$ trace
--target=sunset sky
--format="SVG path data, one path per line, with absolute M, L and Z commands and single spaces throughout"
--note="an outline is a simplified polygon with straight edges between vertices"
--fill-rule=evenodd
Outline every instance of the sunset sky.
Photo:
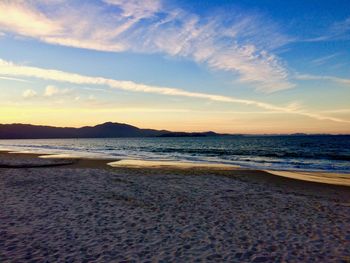
M 128 123 L 143 128 L 167 129 L 177 131 L 205 131 L 209 130 L 232 133 L 350 133 L 350 8 L 348 0 L 320 1 L 242 0 L 193 1 L 187 0 L 72 0 L 0 0 L 0 123 L 25 123 L 75 127 L 100 124 L 107 121 Z

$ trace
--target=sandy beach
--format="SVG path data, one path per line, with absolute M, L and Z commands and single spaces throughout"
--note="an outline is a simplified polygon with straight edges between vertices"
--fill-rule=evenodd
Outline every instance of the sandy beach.
M 180 169 L 175 167 L 109 167 L 106 160 L 79 160 L 40 158 L 34 155 L 0 153 L 0 262 L 350 262 L 350 187 L 298 180 L 261 171 L 238 169 L 218 169 L 214 167 L 189 167 Z

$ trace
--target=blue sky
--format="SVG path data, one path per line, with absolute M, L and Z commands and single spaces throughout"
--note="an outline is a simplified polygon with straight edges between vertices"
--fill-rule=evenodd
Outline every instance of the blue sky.
M 20 122 L 64 126 L 92 125 L 106 121 L 126 122 L 142 127 L 192 131 L 216 130 L 220 132 L 275 133 L 310 132 L 350 133 L 350 13 L 347 1 L 250 1 L 246 0 L 234 1 L 107 0 L 85 1 L 45 0 L 29 1 L 14 0 L 0 2 L 0 111 L 0 123 Z

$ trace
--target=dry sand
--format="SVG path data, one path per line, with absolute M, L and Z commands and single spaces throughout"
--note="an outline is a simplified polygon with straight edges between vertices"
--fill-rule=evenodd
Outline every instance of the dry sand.
M 50 167 L 23 168 L 23 164 L 37 164 L 54 165 L 55 160 L 44 161 L 32 155 L 16 155 L 0 154 L 3 167 L 7 164 L 18 165 L 20 169 L 0 168 L 0 262 L 171 262 L 350 262 L 350 187 L 305 182 L 273 175 L 262 171 L 240 170 L 220 170 L 200 168 L 176 169 L 171 167 L 163 168 L 107 168 L 106 161 L 76 160 L 64 166 Z M 61 165 L 61 160 L 56 160 Z

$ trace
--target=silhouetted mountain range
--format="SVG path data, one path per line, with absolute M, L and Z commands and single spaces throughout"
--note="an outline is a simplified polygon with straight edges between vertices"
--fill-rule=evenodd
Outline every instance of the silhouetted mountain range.
M 131 125 L 119 123 L 106 122 L 102 124 L 94 126 L 87 126 L 79 128 L 43 126 L 26 124 L 0 124 L 0 139 L 38 139 L 61 138 L 106 138 L 129 137 L 200 137 L 219 136 L 224 134 L 218 134 L 214 132 L 198 132 L 194 133 L 180 132 L 173 132 L 165 130 L 141 129 Z

